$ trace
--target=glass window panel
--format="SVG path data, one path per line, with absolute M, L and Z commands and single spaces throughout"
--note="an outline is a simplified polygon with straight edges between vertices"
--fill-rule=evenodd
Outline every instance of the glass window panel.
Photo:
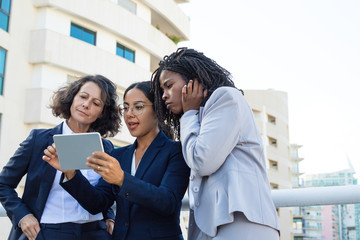
M 135 14 L 136 14 L 136 10 L 137 6 L 136 5 L 133 1 L 129 0 L 118 0 L 118 4 L 123 7 L 127 9 L 131 12 Z
M 6 31 L 8 31 L 8 17 L 5 13 L 1 12 L 0 13 L 0 28 Z
M 118 44 L 117 46 L 116 53 L 118 55 L 122 57 L 124 57 L 125 53 L 124 52 L 124 47 Z
M 89 43 L 95 45 L 95 34 L 92 32 L 84 30 L 83 35 L 83 39 L 84 41 Z
M 134 62 L 134 52 L 133 51 L 129 51 L 127 48 L 125 51 L 125 58 L 130 61 L 133 62 Z
M 71 30 L 70 35 L 73 37 L 91 44 L 95 45 L 96 35 L 96 33 L 87 29 L 82 27 L 75 24 L 71 24 Z
M 0 95 L 4 94 L 3 93 L 3 77 L 0 77 Z
M 77 26 L 72 24 L 71 26 L 71 30 L 70 35 L 73 37 L 77 38 L 81 40 L 82 38 L 82 30 Z
M 5 70 L 5 66 L 6 52 L 5 50 L 0 48 L 0 74 L 3 75 L 4 75 Z
M 132 50 L 118 43 L 117 42 L 116 53 L 116 54 L 132 62 L 135 62 L 135 51 Z
M 1 10 L 2 8 L 5 12 L 9 13 L 10 11 L 10 0 L 2 0 L 1 3 Z

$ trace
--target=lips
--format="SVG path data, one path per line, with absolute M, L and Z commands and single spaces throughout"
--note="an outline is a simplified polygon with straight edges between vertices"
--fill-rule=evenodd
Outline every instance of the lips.
M 128 128 L 131 130 L 135 130 L 133 129 L 138 128 L 136 127 L 140 124 L 136 122 L 128 122 Z
M 171 103 L 170 102 L 166 102 L 165 104 L 167 109 L 170 109 Z
M 86 116 L 88 116 L 88 114 L 80 110 L 77 110 L 78 112 Z

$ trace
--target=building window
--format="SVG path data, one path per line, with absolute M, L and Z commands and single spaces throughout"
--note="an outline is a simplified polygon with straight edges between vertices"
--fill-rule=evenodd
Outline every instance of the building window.
M 276 125 L 276 117 L 273 116 L 268 114 L 267 116 L 268 118 L 268 122 L 272 124 Z
M 3 93 L 4 80 L 5 70 L 6 54 L 7 53 L 5 49 L 0 48 L 0 95 L 4 94 Z
M 71 36 L 80 40 L 84 41 L 93 45 L 96 45 L 96 32 L 90 30 L 76 24 L 72 23 L 71 24 L 71 29 L 70 36 Z
M 252 109 L 254 117 L 256 118 L 254 119 L 261 120 L 261 111 L 260 111 L 253 109 Z
M 269 163 L 270 169 L 275 170 L 277 171 L 278 169 L 278 163 L 279 162 L 275 161 L 269 159 Z
M 279 185 L 274 183 L 270 183 L 271 190 L 272 189 L 279 189 Z
M 132 62 L 135 62 L 135 51 L 128 48 L 118 43 L 117 42 L 116 50 L 116 54 Z
M 0 0 L 0 28 L 6 31 L 8 31 L 8 27 L 10 11 L 11 0 Z
M 132 2 L 134 1 L 128 0 L 118 0 L 118 5 L 119 5 L 123 7 L 133 13 L 136 14 L 137 7 L 136 3 Z
M 269 143 L 271 146 L 277 147 L 277 139 L 270 137 L 268 137 Z

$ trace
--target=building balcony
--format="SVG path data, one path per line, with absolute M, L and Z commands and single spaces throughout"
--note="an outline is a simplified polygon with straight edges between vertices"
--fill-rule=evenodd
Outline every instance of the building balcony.
M 44 64 L 57 67 L 63 69 L 69 70 L 76 73 L 83 74 L 102 74 L 115 82 L 119 87 L 129 86 L 131 83 L 139 81 L 150 80 L 151 72 L 127 60 L 116 55 L 115 52 L 113 54 L 106 51 L 95 46 L 74 38 L 50 30 L 42 29 L 40 30 L 33 30 L 31 34 L 30 49 L 29 62 L 35 65 L 40 64 Z M 38 87 L 43 87 L 43 85 L 39 85 Z
M 101 0 L 79 0 L 75 1 L 71 0 L 33 0 L 34 6 L 40 8 L 50 8 L 89 22 L 99 27 L 99 29 L 104 29 L 129 41 L 136 45 L 138 45 L 157 59 L 162 59 L 162 57 L 176 50 L 176 44 L 152 25 L 124 8 L 111 1 Z M 184 25 L 182 32 L 187 32 L 186 27 Z M 156 7 L 159 4 L 154 0 Z M 171 13 L 175 11 L 173 6 Z M 149 0 L 148 2 L 154 2 Z M 184 17 L 178 17 L 182 19 Z M 167 17 L 171 20 L 172 18 Z M 100 9 L 104 11 L 99 11 Z
M 143 0 L 143 3 L 150 7 L 152 9 L 151 16 L 151 24 L 159 30 L 165 34 L 174 35 L 179 37 L 183 40 L 188 40 L 190 33 L 190 22 L 188 18 L 174 1 L 152 0 Z

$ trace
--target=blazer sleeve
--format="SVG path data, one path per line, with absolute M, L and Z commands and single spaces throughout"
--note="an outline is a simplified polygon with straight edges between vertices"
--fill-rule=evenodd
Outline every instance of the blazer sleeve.
M 115 220 L 115 215 L 114 211 L 110 206 L 107 210 L 103 211 L 103 215 L 105 220 L 109 219 L 114 220 Z M 111 141 L 103 139 L 103 141 L 104 151 L 109 154 L 113 151 L 114 147 Z
M 99 181 L 96 186 L 91 185 L 89 181 L 85 178 L 79 170 L 77 170 L 75 175 L 70 181 L 63 182 L 64 178 L 64 174 L 61 175 L 60 181 L 60 185 L 72 196 L 77 200 L 82 207 L 92 214 L 96 214 L 102 212 L 106 214 L 109 209 L 113 204 L 115 200 L 115 196 L 112 192 L 112 188 L 110 184 L 106 182 L 100 177 Z M 109 219 L 115 219 L 109 215 L 104 216 L 104 218 Z
M 186 164 L 182 155 L 180 143 L 178 142 L 171 145 L 171 149 L 167 149 L 170 153 L 168 165 L 159 186 L 156 186 L 133 176 L 126 172 L 122 187 L 118 188 L 118 195 L 127 200 L 134 203 L 149 209 L 161 215 L 165 216 L 173 214 L 179 206 L 187 188 L 188 184 L 190 170 Z
M 0 174 L 0 201 L 4 207 L 9 217 L 12 222 L 13 226 L 17 226 L 20 220 L 26 215 L 32 213 L 28 207 L 22 201 L 18 196 L 15 190 L 22 178 L 27 172 L 32 156 L 33 148 L 35 144 L 36 135 L 35 130 L 32 130 L 26 140 L 21 143 L 19 147 L 14 154 L 9 160 L 2 170 Z
M 193 110 L 185 112 L 180 121 L 180 135 L 184 157 L 189 167 L 200 176 L 208 176 L 217 171 L 222 165 L 228 156 L 232 151 L 238 142 L 241 134 L 241 122 L 245 115 L 252 114 L 250 109 L 240 91 L 235 88 L 227 87 L 221 87 L 214 92 L 205 105 L 202 114 L 201 123 L 199 120 L 198 112 Z
M 82 207 L 92 214 L 96 214 L 102 212 L 105 219 L 115 219 L 115 215 L 113 210 L 111 207 L 115 199 L 112 190 L 111 185 L 104 181 L 101 177 L 96 185 L 96 186 L 91 185 L 89 181 L 83 176 L 81 172 L 77 170 L 75 176 L 71 180 L 64 182 L 64 174 L 61 175 L 60 181 L 60 185 L 72 196 L 77 200 Z M 109 140 L 102 139 L 104 147 L 104 152 L 110 155 L 113 149 L 113 145 Z

